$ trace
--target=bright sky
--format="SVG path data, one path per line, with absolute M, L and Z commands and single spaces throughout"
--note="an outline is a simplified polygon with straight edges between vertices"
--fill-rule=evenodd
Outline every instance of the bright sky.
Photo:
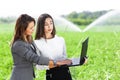
M 95 11 L 104 10 L 115 9 L 120 10 L 120 6 L 119 2 L 120 0 L 1 0 L 0 3 L 0 17 L 3 16 L 3 17 L 10 16 L 18 16 L 23 13 L 26 13 L 32 16 L 36 16 L 38 17 L 39 15 L 43 13 L 47 13 L 51 14 L 56 15 L 68 14 L 73 11 L 79 12 L 84 11 Z

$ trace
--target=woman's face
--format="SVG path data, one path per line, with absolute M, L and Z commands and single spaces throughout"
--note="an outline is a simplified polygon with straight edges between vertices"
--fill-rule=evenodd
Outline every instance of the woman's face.
M 27 35 L 31 36 L 34 31 L 34 25 L 35 25 L 33 21 L 29 23 L 27 28 L 25 32 L 25 35 Z
M 51 18 L 46 18 L 45 21 L 44 30 L 45 34 L 49 34 L 47 33 L 51 34 L 53 30 L 53 22 Z

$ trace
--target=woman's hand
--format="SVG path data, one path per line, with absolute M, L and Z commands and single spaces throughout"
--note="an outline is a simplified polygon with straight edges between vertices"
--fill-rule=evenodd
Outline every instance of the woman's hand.
M 88 59 L 88 57 L 84 57 L 84 64 L 86 64 Z
M 56 65 L 58 66 L 67 65 L 71 64 L 73 62 L 71 60 L 67 59 L 61 61 L 57 61 Z
M 80 62 L 81 65 L 86 64 L 88 59 L 86 58 L 88 57 L 85 57 L 81 59 Z
M 72 61 L 68 59 L 64 59 L 66 60 L 57 61 L 55 65 L 53 60 L 50 60 L 49 62 L 49 68 L 52 68 L 64 65 L 68 65 L 72 63 Z
M 51 60 L 49 62 L 49 68 L 53 68 L 57 66 L 54 65 L 54 61 L 52 60 Z

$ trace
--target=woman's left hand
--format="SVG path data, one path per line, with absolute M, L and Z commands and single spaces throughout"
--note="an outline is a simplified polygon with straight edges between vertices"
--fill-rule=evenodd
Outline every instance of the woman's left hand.
M 86 64 L 87 63 L 88 57 L 84 57 L 84 61 L 85 59 L 84 64 Z

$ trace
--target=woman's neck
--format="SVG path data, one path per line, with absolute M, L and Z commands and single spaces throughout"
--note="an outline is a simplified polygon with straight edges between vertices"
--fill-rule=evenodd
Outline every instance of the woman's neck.
M 52 34 L 46 34 L 46 39 L 50 39 L 54 37 L 53 36 Z

